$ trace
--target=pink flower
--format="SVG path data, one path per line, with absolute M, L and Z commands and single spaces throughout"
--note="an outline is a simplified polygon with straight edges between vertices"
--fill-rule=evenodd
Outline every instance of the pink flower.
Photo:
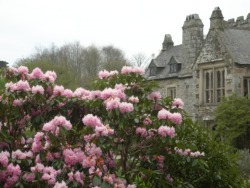
M 145 71 L 144 69 L 139 67 L 135 67 L 134 69 L 133 67 L 133 72 L 137 74 L 142 75 L 146 72 Z
M 105 107 L 106 105 L 106 110 L 108 111 L 118 108 L 120 103 L 120 98 L 116 98 L 118 97 L 114 98 L 108 98 L 108 99 L 104 101 Z
M 68 187 L 64 181 L 63 181 L 60 183 L 59 184 L 58 180 L 53 188 L 68 188 Z
M 136 130 L 136 134 L 142 137 L 146 137 L 147 135 L 147 130 L 145 128 L 137 127 Z
M 58 86 L 57 84 L 54 88 L 53 93 L 54 96 L 61 96 L 62 95 L 64 91 L 64 87 L 62 86 Z
M 14 176 L 19 176 L 21 174 L 21 170 L 19 165 L 18 164 L 15 166 L 14 167 L 13 163 L 10 163 L 7 168 L 6 171 L 8 174 L 12 174 Z
M 175 137 L 175 128 L 173 127 L 164 126 L 160 126 L 158 129 L 158 134 L 163 137 L 164 137 L 168 136 L 172 138 Z
M 152 124 L 152 120 L 148 117 L 146 117 L 143 121 L 144 126 L 145 125 L 149 125 Z
M 34 68 L 30 75 L 30 78 L 33 79 L 43 79 L 44 77 L 44 75 L 40 68 L 36 67 L 35 70 Z
M 27 67 L 25 66 L 21 66 L 17 68 L 18 73 L 21 74 L 28 74 L 28 70 L 29 71 Z
M 57 77 L 56 73 L 53 71 L 47 71 L 44 75 L 44 79 L 52 83 L 54 83 Z
M 13 106 L 23 106 L 21 105 L 25 102 L 21 99 L 15 99 L 13 102 Z
M 129 188 L 136 188 L 136 185 L 132 185 L 130 184 L 126 187 Z
M 172 104 L 172 106 L 178 108 L 183 109 L 184 105 L 184 102 L 179 98 L 175 98 Z
M 59 130 L 58 128 L 60 127 L 64 127 L 66 130 L 70 130 L 72 128 L 72 124 L 68 121 L 67 121 L 65 117 L 61 116 L 57 116 L 49 122 L 44 124 L 43 129 L 41 130 L 48 132 L 56 133 L 57 136 Z
M 149 94 L 149 99 L 152 100 L 157 100 L 161 99 L 161 95 L 159 91 L 155 91 Z
M 102 126 L 102 122 L 101 121 L 97 116 L 93 116 L 92 114 L 88 114 L 87 116 L 86 114 L 82 120 L 83 122 L 86 126 L 90 126 L 94 128 L 97 126 Z
M 139 102 L 139 98 L 137 97 L 132 96 L 127 100 L 130 102 L 134 103 L 138 103 Z
M 123 68 L 122 66 L 121 73 L 124 74 L 128 74 L 133 72 L 133 68 L 129 66 L 124 66 Z
M 102 71 L 101 70 L 98 74 L 98 76 L 101 80 L 102 79 L 109 77 L 110 75 L 109 71 L 105 70 Z
M 7 167 L 8 163 L 8 158 L 10 157 L 10 153 L 6 151 L 5 152 L 3 151 L 1 152 L 0 153 L 0 163 L 3 167 Z
M 30 86 L 28 82 L 27 81 L 23 81 L 21 80 L 17 82 L 16 85 L 16 90 L 25 91 L 29 91 L 30 90 Z
M 44 95 L 44 88 L 42 86 L 38 85 L 34 86 L 33 86 L 31 90 L 33 94 L 39 94 Z
M 69 89 L 65 89 L 62 94 L 62 96 L 69 98 L 73 96 L 73 92 Z
M 178 113 L 174 113 L 170 115 L 169 119 L 173 122 L 179 125 L 180 124 L 182 123 L 182 115 L 181 114 L 177 112 Z
M 171 112 L 167 111 L 169 110 L 163 109 L 159 111 L 157 117 L 160 121 L 162 119 L 167 119 L 172 115 Z
M 78 88 L 74 91 L 73 96 L 74 97 L 78 97 L 79 98 L 87 96 L 89 96 L 91 92 L 83 88 Z
M 96 126 L 95 129 L 95 133 L 97 137 L 102 136 L 108 136 L 114 134 L 114 130 L 109 128 L 110 127 L 106 126 L 102 125 L 103 126 Z
M 26 173 L 23 175 L 23 179 L 28 182 L 32 182 L 35 178 L 35 174 L 33 173 Z
M 119 104 L 119 109 L 121 113 L 128 113 L 133 111 L 134 109 L 133 104 L 125 102 L 123 102 Z
M 79 183 L 82 185 L 84 185 L 84 179 L 85 177 L 83 172 L 76 171 L 74 175 L 74 179 Z

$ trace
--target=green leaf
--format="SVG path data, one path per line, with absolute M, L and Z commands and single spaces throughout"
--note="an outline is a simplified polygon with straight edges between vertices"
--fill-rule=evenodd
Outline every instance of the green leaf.
M 97 176 L 96 175 L 93 179 L 93 185 L 96 186 L 100 185 L 101 183 L 101 179 Z
M 192 163 L 192 167 L 194 167 L 198 162 L 198 160 L 196 158 Z

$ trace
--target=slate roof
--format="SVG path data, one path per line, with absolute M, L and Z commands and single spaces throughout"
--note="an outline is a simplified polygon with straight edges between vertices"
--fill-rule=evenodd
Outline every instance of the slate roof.
M 150 69 L 146 70 L 146 77 L 148 77 L 148 79 L 155 79 L 174 78 L 179 77 L 179 78 L 192 75 L 191 74 L 191 68 L 190 71 L 186 69 L 190 67 L 188 67 L 186 66 L 187 62 L 186 64 L 187 57 L 186 57 L 184 52 L 183 45 L 177 45 L 170 48 L 170 49 L 165 51 L 161 51 L 160 53 L 156 58 L 152 60 L 150 65 L 148 66 L 150 67 L 155 65 L 158 69 L 159 72 L 154 76 L 149 76 L 149 70 Z M 170 68 L 169 63 L 172 57 L 173 58 L 174 58 L 178 64 L 181 64 L 181 70 L 178 72 L 174 73 L 170 73 Z
M 220 36 L 223 40 L 225 45 L 232 57 L 234 61 L 235 62 L 239 64 L 250 64 L 250 30 L 236 29 L 237 28 L 233 29 L 224 29 L 224 31 L 220 31 L 219 34 Z

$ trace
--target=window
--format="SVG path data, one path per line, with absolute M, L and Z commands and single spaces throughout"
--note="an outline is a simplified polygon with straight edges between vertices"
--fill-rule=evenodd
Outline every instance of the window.
M 174 73 L 177 72 L 177 64 L 170 64 L 170 73 Z
M 156 67 L 150 67 L 150 76 L 155 76 L 156 74 Z
M 243 93 L 245 97 L 250 98 L 250 78 L 245 78 L 244 77 L 243 84 L 244 93 Z
M 175 99 L 176 97 L 176 88 L 174 87 L 170 87 L 168 88 L 167 89 L 167 97 L 168 95 L 171 99 Z
M 220 102 L 223 96 L 225 96 L 225 70 L 222 68 L 218 69 L 214 69 L 204 70 L 204 102 L 208 104 L 211 104 Z

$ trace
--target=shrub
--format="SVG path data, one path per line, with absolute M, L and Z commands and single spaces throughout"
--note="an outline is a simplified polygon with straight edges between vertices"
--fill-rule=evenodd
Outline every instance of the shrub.
M 61 86 L 54 85 L 56 74 L 50 71 L 43 73 L 38 67 L 30 73 L 27 67 L 22 67 L 8 69 L 7 76 L 11 82 L 7 83 L 4 91 L 2 91 L 0 109 L 0 185 L 6 187 L 101 187 L 106 188 L 113 187 L 117 188 L 152 187 L 158 188 L 175 187 L 242 187 L 244 182 L 230 153 L 228 148 L 221 144 L 216 143 L 212 135 L 193 123 L 186 115 L 183 109 L 183 103 L 179 98 L 173 101 L 168 98 L 161 98 L 160 93 L 154 90 L 158 87 L 155 83 L 147 81 L 142 75 L 144 71 L 138 68 L 123 67 L 120 74 L 116 71 L 100 71 L 99 80 L 95 82 L 95 91 L 90 91 L 79 87 L 74 92 Z

